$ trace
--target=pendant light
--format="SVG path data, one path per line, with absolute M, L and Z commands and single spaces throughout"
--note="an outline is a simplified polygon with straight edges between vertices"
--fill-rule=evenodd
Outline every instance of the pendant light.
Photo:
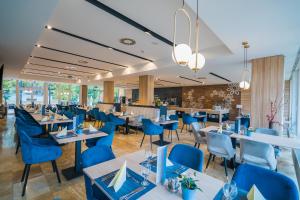
M 250 46 L 249 46 L 248 42 L 244 42 L 242 43 L 244 50 L 244 69 L 243 69 L 241 82 L 239 83 L 239 87 L 244 90 L 246 90 L 250 88 L 250 71 L 248 69 L 247 62 L 248 64 L 247 55 L 247 51 Z
M 198 0 L 197 1 L 197 11 L 196 26 L 196 30 L 195 47 L 195 51 L 192 55 L 189 61 L 188 66 L 190 68 L 195 72 L 196 72 L 202 68 L 204 67 L 205 63 L 205 57 L 200 53 L 199 52 L 199 36 L 200 26 L 200 22 L 198 14 Z
M 192 53 L 192 51 L 190 47 L 191 31 L 191 22 L 190 17 L 188 13 L 184 8 L 185 3 L 184 0 L 183 1 L 182 7 L 177 10 L 176 11 L 174 15 L 174 19 L 173 44 L 173 50 L 172 55 L 174 62 L 182 66 L 187 66 L 191 57 Z M 189 31 L 188 44 L 182 43 L 176 45 L 176 33 L 177 19 L 177 15 L 180 11 L 181 12 L 185 15 L 189 22 Z

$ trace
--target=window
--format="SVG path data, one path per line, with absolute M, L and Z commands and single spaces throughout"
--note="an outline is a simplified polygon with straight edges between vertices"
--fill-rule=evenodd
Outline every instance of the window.
M 3 80 L 3 102 L 7 104 L 16 104 L 16 80 Z
M 89 106 L 93 106 L 97 104 L 99 102 L 103 101 L 103 89 L 98 86 L 88 86 L 88 94 L 87 96 L 88 100 L 87 98 L 88 104 Z
M 79 103 L 79 99 L 80 87 L 81 86 L 73 84 L 57 83 L 49 83 L 48 87 L 49 93 L 49 104 L 77 104 Z
M 19 83 L 19 90 L 20 100 L 20 104 L 30 104 L 33 102 L 36 104 L 42 104 L 45 102 L 43 101 L 44 95 L 44 83 L 39 81 L 28 81 L 20 80 Z
M 291 133 L 296 134 L 299 138 L 300 136 L 300 94 L 300 88 L 299 86 L 300 82 L 299 77 L 300 79 L 300 72 L 299 68 L 294 70 L 293 70 L 291 78 L 291 98 L 290 96 L 291 102 L 291 121 L 290 125 L 291 129 Z

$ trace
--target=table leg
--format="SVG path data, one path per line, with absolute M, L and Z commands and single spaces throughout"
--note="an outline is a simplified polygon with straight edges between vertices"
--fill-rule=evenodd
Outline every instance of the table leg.
M 129 117 L 126 117 L 126 121 L 125 128 L 126 131 L 124 132 L 127 134 L 129 134 Z
M 154 144 L 160 146 L 162 146 L 170 144 L 170 142 L 166 141 L 164 141 L 164 137 L 163 134 L 165 133 L 163 133 L 159 135 L 160 139 L 156 141 L 152 142 Z
M 75 162 L 73 167 L 67 168 L 62 170 L 62 173 L 66 180 L 70 180 L 83 175 L 81 165 L 81 141 L 76 141 L 75 144 Z
M 220 112 L 219 117 L 219 124 L 223 123 L 222 122 L 222 114 Z

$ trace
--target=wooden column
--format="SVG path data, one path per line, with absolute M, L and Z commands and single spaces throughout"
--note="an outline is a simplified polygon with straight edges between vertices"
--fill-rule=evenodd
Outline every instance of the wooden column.
M 275 120 L 281 123 L 283 122 L 283 114 L 284 92 L 284 56 L 280 55 L 276 56 L 254 59 L 252 61 L 252 69 L 251 92 L 251 126 L 256 128 L 261 127 L 268 127 L 268 122 L 266 116 L 268 114 L 270 114 L 271 106 L 271 102 L 277 100 L 279 111 Z M 279 129 L 278 125 L 275 127 Z
M 83 105 L 87 105 L 87 91 L 88 93 L 87 89 L 88 91 L 88 86 L 86 85 L 81 85 L 80 88 L 80 104 Z
M 103 86 L 103 102 L 106 103 L 114 103 L 114 81 L 104 81 Z
M 153 105 L 154 97 L 154 77 L 150 75 L 146 75 L 142 76 L 139 76 L 139 104 L 144 105 Z

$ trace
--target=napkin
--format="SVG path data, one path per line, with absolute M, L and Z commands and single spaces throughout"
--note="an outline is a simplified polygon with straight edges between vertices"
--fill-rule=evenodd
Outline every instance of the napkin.
M 222 128 L 223 130 L 222 123 L 219 127 L 218 131 L 216 132 L 221 133 L 222 133 Z
M 90 124 L 89 125 L 89 130 L 90 132 L 94 132 L 99 131 L 95 128 Z
M 174 166 L 173 165 L 173 164 L 167 157 L 166 162 L 166 167 Z
M 60 131 L 56 136 L 58 137 L 62 137 L 67 135 L 67 127 L 66 127 Z
M 250 200 L 265 200 L 265 199 L 261 193 L 260 192 L 254 184 L 251 189 L 247 195 L 247 199 Z
M 41 120 L 41 122 L 45 122 L 49 120 L 50 119 L 46 116 L 47 117 L 43 117 Z
M 126 166 L 126 161 L 125 161 L 122 166 L 113 179 L 108 186 L 109 187 L 113 187 L 115 191 L 116 192 L 120 189 L 126 180 L 127 167 Z
M 55 114 L 55 119 L 59 119 L 57 120 L 62 119 L 62 116 L 58 114 Z
M 69 118 L 67 116 L 63 115 L 62 118 L 64 120 L 68 120 Z

